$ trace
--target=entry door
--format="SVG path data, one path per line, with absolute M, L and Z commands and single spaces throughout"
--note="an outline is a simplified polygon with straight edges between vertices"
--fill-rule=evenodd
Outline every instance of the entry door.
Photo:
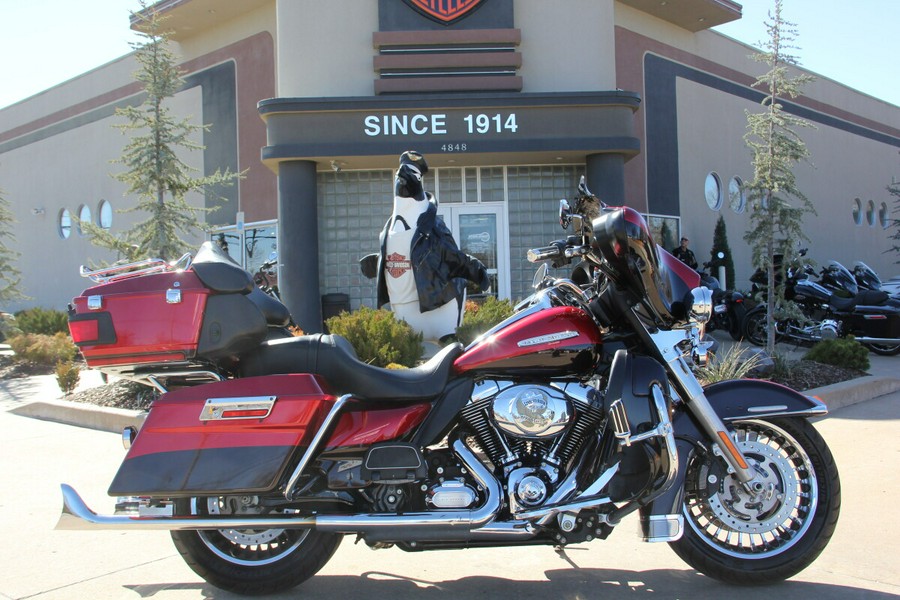
M 508 298 L 510 285 L 509 278 L 507 229 L 505 219 L 505 204 L 468 204 L 448 205 L 439 205 L 438 214 L 450 228 L 457 243 L 461 250 L 477 258 L 486 266 L 492 283 L 489 293 L 500 298 Z M 468 295 L 473 296 L 478 292 L 477 287 L 470 284 Z

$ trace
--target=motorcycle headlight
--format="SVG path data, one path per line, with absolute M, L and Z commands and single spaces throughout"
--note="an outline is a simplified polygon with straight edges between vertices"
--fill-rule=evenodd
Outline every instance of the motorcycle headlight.
M 689 313 L 689 320 L 702 325 L 709 321 L 712 314 L 713 307 L 712 298 L 712 291 L 705 287 L 699 287 L 691 290 L 691 297 L 692 301 Z

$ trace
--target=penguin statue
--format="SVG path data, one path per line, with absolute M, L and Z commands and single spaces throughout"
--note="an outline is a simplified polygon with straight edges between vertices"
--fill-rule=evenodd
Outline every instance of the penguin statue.
M 414 329 L 422 333 L 426 341 L 445 341 L 453 336 L 462 319 L 465 303 L 466 280 L 476 282 L 484 292 L 490 285 L 487 270 L 479 260 L 466 254 L 459 249 L 448 228 L 437 216 L 437 199 L 430 193 L 425 192 L 422 179 L 429 169 L 424 157 L 416 151 L 406 151 L 400 157 L 400 165 L 395 175 L 393 211 L 380 236 L 381 250 L 376 270 L 379 307 L 389 302 L 396 317 L 405 321 Z

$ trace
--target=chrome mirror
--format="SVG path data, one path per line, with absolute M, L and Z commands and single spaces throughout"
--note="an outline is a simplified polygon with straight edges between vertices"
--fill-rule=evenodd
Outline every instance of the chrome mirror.
M 569 203 L 566 199 L 561 199 L 559 202 L 559 220 L 560 226 L 564 229 L 568 229 L 573 217 Z

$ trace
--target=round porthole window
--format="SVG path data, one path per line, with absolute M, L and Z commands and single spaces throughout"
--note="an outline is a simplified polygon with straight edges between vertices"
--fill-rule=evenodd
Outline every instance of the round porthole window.
M 862 225 L 862 205 L 860 199 L 856 197 L 852 204 L 852 216 L 853 222 L 857 225 Z
M 111 228 L 113 213 L 111 205 L 107 200 L 101 200 L 98 206 L 98 217 L 97 224 L 102 228 L 108 230 Z
M 69 210 L 65 208 L 60 210 L 58 218 L 58 234 L 63 239 L 68 239 L 71 234 L 71 214 Z
M 715 210 L 720 210 L 722 203 L 722 199 L 721 182 L 718 175 L 714 172 L 710 172 L 707 176 L 705 182 L 705 200 L 710 209 Z
M 874 226 L 875 222 L 876 214 L 874 201 L 869 200 L 867 204 L 866 217 L 867 222 L 869 226 Z
M 883 229 L 890 228 L 891 222 L 886 203 L 881 203 L 879 210 L 879 221 Z
M 83 236 L 85 235 L 85 231 L 82 223 L 91 223 L 91 212 L 90 208 L 86 205 L 80 205 L 78 212 L 78 227 L 77 227 L 79 235 Z
M 728 189 L 729 197 L 729 204 L 734 213 L 740 214 L 744 212 L 746 207 L 746 192 L 744 188 L 743 182 L 740 178 L 735 176 L 730 180 Z

